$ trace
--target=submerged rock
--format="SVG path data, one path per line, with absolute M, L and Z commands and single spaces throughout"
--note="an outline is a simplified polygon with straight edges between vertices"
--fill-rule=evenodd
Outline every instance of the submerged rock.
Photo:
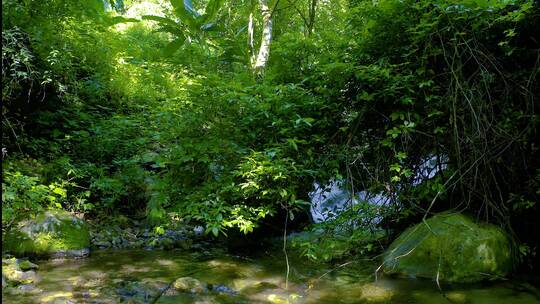
M 39 215 L 34 218 L 19 222 L 16 226 L 6 234 L 4 245 L 5 250 L 12 253 L 17 256 L 49 256 L 59 255 L 63 257 L 82 256 L 88 253 L 88 249 L 90 245 L 90 238 L 87 226 L 82 220 L 64 211 L 53 211 L 51 210 Z
M 467 216 L 457 213 L 441 213 L 429 219 L 425 223 L 421 223 L 409 228 L 394 241 L 384 255 L 383 269 L 385 273 L 396 274 L 401 274 L 411 277 L 419 277 L 436 279 L 449 282 L 474 282 L 502 277 L 512 269 L 511 243 L 505 233 L 498 227 L 488 224 L 477 224 Z
M 238 292 L 228 286 L 222 285 L 212 285 L 211 288 L 212 292 L 223 294 L 236 295 L 237 293 Z
M 456 291 L 452 291 L 447 293 L 446 292 L 445 296 L 447 299 L 453 303 L 459 304 L 463 303 L 467 303 L 467 297 L 465 293 Z
M 42 292 L 42 290 L 38 288 L 33 284 L 23 284 L 9 290 L 9 293 L 15 295 L 35 294 L 38 294 Z
M 141 304 L 145 304 L 154 303 L 159 297 L 167 288 L 168 284 L 164 282 L 158 280 L 148 279 L 144 279 L 141 281 L 121 281 L 118 285 L 114 291 L 115 295 L 119 298 L 120 302 L 126 303 Z
M 395 291 L 389 287 L 381 285 L 374 283 L 364 284 L 360 289 L 361 293 L 359 298 L 365 302 L 372 303 L 390 303 L 390 301 L 394 295 Z
M 194 278 L 190 277 L 180 277 L 182 278 L 178 278 L 172 285 L 172 289 L 173 288 L 177 291 L 181 292 L 198 293 L 198 294 L 207 292 L 207 285 L 204 283 Z
M 267 282 L 261 281 L 263 282 L 258 282 L 254 284 L 245 286 L 246 287 L 242 288 L 242 293 L 250 295 L 260 293 L 266 290 L 279 290 L 279 286 L 273 283 Z
M 267 301 L 274 304 L 289 304 L 298 303 L 301 297 L 297 294 L 293 293 L 287 295 L 283 294 L 269 294 L 266 298 Z

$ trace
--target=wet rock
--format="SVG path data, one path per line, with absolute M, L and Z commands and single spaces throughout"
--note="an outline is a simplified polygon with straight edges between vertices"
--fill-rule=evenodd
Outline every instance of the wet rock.
M 38 294 L 42 292 L 42 290 L 38 288 L 33 284 L 22 284 L 24 285 L 20 285 L 14 288 L 11 288 L 9 292 L 11 294 L 15 294 L 19 295 L 26 294 Z
M 17 264 L 17 259 L 13 257 L 9 256 L 10 257 L 6 256 L 2 258 L 2 263 L 3 267 L 4 265 L 8 265 Z
M 92 295 L 89 291 L 85 291 L 79 292 L 75 291 L 74 293 L 73 291 L 73 298 L 80 299 L 87 299 L 92 297 Z
M 280 294 L 269 294 L 265 299 L 271 303 L 280 304 L 289 304 L 298 303 L 301 297 L 297 294 L 291 293 L 293 294 L 288 295 Z
M 370 283 L 362 286 L 361 291 L 360 299 L 366 302 L 371 303 L 390 303 L 390 301 L 394 295 L 395 291 L 385 286 L 374 283 Z
M 168 285 L 167 283 L 160 281 L 156 281 L 149 279 L 148 280 L 138 281 L 122 281 L 116 289 L 116 294 L 121 300 L 121 302 L 137 304 L 142 303 L 140 304 L 152 303 L 167 289 Z
M 50 257 L 54 259 L 76 258 L 83 258 L 89 255 L 90 253 L 90 249 L 88 248 L 82 248 L 84 249 L 76 250 L 60 250 L 52 254 L 51 255 Z
M 66 297 L 60 297 L 56 298 L 51 302 L 49 303 L 54 304 L 77 304 L 74 301 Z
M 13 258 L 8 259 L 2 260 L 2 274 L 7 276 L 8 274 L 9 273 L 15 271 L 21 271 L 21 270 L 17 261 L 17 259 Z
M 162 234 L 156 235 L 153 231 L 148 228 L 142 227 L 140 222 L 133 220 L 129 220 L 131 224 L 126 228 L 120 228 L 114 225 L 107 225 L 97 224 L 92 226 L 101 229 L 98 231 L 91 231 L 91 240 L 92 246 L 102 249 L 113 248 L 143 248 L 148 250 L 161 249 L 170 250 L 176 248 L 181 248 L 185 250 L 190 249 L 192 243 L 188 236 L 192 236 L 185 223 L 176 222 L 171 224 Z
M 213 285 L 212 284 L 211 289 L 213 292 L 226 294 L 235 295 L 237 294 L 237 291 L 227 286 L 223 285 Z
M 10 283 L 14 285 L 26 284 L 30 284 L 38 281 L 38 277 L 36 273 L 33 271 L 28 271 L 24 272 L 16 269 L 7 269 L 3 267 L 2 272 L 6 279 L 7 283 Z
M 493 225 L 475 223 L 471 218 L 461 214 L 441 213 L 429 219 L 424 223 L 417 224 L 403 232 L 391 245 L 384 255 L 384 273 L 400 274 L 411 277 L 437 278 L 441 281 L 456 282 L 474 282 L 502 277 L 508 273 L 512 266 L 512 259 L 510 242 L 505 233 L 499 228 Z
M 3 286 L 5 280 L 5 285 L 11 285 L 30 284 L 38 281 L 38 277 L 35 271 L 31 270 L 27 271 L 22 271 L 20 264 L 20 260 L 13 258 L 3 260 L 2 270 Z M 23 264 L 23 266 L 29 266 Z
M 207 285 L 204 283 L 194 278 L 190 277 L 182 277 L 175 280 L 171 287 L 175 289 L 176 291 L 183 292 L 196 293 L 198 294 L 207 292 Z
M 19 268 L 24 271 L 28 270 L 37 269 L 40 267 L 38 265 L 31 262 L 27 260 L 23 260 L 19 262 Z
M 278 290 L 279 286 L 273 283 L 267 282 L 259 282 L 257 283 L 252 285 L 246 286 L 242 288 L 242 293 L 249 294 L 255 294 L 260 293 L 266 290 Z
M 50 210 L 36 216 L 36 217 L 19 222 L 16 226 L 7 233 L 5 237 L 3 249 L 17 256 L 49 256 L 57 252 L 72 253 L 73 250 L 82 250 L 90 247 L 90 237 L 87 226 L 84 221 L 73 215 L 64 211 Z

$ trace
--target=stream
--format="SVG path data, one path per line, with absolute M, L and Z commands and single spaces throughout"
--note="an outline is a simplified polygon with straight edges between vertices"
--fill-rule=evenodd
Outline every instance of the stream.
M 493 283 L 442 286 L 443 293 L 432 280 L 403 279 L 380 277 L 375 281 L 374 271 L 378 265 L 371 260 L 350 261 L 341 267 L 322 266 L 295 256 L 289 255 L 290 268 L 289 279 L 286 283 L 286 262 L 280 250 L 248 256 L 233 256 L 220 249 L 200 249 L 194 250 L 151 251 L 145 250 L 97 250 L 86 259 L 38 261 L 40 279 L 32 292 L 22 294 L 4 293 L 2 302 L 23 304 L 38 303 L 155 303 L 159 304 L 172 303 L 341 303 L 410 303 L 443 304 L 454 303 L 485 304 L 510 303 L 523 304 L 540 303 L 534 284 L 523 280 L 510 280 Z M 172 283 L 179 277 L 190 277 L 206 284 L 206 290 L 199 292 L 171 292 Z

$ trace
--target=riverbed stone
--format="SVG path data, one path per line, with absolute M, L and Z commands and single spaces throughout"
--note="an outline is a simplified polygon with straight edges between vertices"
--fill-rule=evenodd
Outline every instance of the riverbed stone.
M 38 294 L 42 292 L 42 290 L 38 288 L 33 284 L 23 284 L 16 287 L 12 288 L 11 288 L 9 292 L 12 294 L 22 295 L 27 294 Z
M 184 292 L 195 293 L 199 294 L 207 292 L 207 285 L 204 283 L 194 278 L 190 277 L 182 277 L 175 280 L 175 281 L 172 285 L 172 287 L 176 290 L 180 292 Z
M 458 213 L 451 213 L 445 212 L 437 215 L 404 231 L 391 245 L 384 255 L 383 269 L 385 273 L 394 274 L 400 274 L 410 277 L 418 277 L 436 279 L 440 281 L 465 283 L 500 278 L 506 275 L 512 268 L 511 242 L 502 229 L 490 224 L 476 223 L 468 216 Z
M 13 285 L 27 284 L 31 284 L 38 281 L 38 277 L 35 271 L 30 270 L 25 272 L 20 270 L 16 268 L 3 266 L 2 269 L 2 273 L 6 280 L 6 283 Z
M 372 303 L 390 303 L 391 300 L 395 293 L 393 289 L 383 285 L 374 283 L 369 283 L 364 285 L 360 289 L 361 293 L 360 294 L 360 298 L 363 302 Z
M 100 288 L 100 293 L 117 299 L 117 303 L 146 304 L 151 303 L 155 303 L 160 296 L 167 290 L 169 283 L 158 279 L 149 278 L 145 278 L 139 281 L 128 281 L 121 279 L 114 279 L 112 282 L 112 286 L 107 286 L 101 289 Z
M 71 256 L 71 254 L 79 255 L 84 254 L 90 245 L 90 238 L 87 226 L 84 221 L 73 215 L 67 212 L 58 210 L 51 210 L 40 214 L 32 218 L 20 222 L 6 234 L 4 244 L 4 250 L 18 256 L 50 256 L 59 253 L 64 257 Z
M 219 285 L 213 285 L 211 286 L 211 290 L 216 293 L 220 293 L 224 294 L 235 295 L 237 294 L 237 291 L 225 285 L 217 284 Z

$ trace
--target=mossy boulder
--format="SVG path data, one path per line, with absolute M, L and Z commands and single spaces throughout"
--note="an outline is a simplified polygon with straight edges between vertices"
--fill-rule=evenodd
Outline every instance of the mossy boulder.
M 65 211 L 47 211 L 27 220 L 20 222 L 6 234 L 4 241 L 4 250 L 11 253 L 16 256 L 65 257 L 75 257 L 87 254 L 90 243 L 89 231 L 87 226 L 84 221 Z
M 511 243 L 506 234 L 498 227 L 488 224 L 477 224 L 470 218 L 460 213 L 441 213 L 404 231 L 391 245 L 384 255 L 383 269 L 385 273 L 394 274 L 400 274 L 410 277 L 430 278 L 448 282 L 475 282 L 500 278 L 506 275 L 512 269 L 512 252 Z

